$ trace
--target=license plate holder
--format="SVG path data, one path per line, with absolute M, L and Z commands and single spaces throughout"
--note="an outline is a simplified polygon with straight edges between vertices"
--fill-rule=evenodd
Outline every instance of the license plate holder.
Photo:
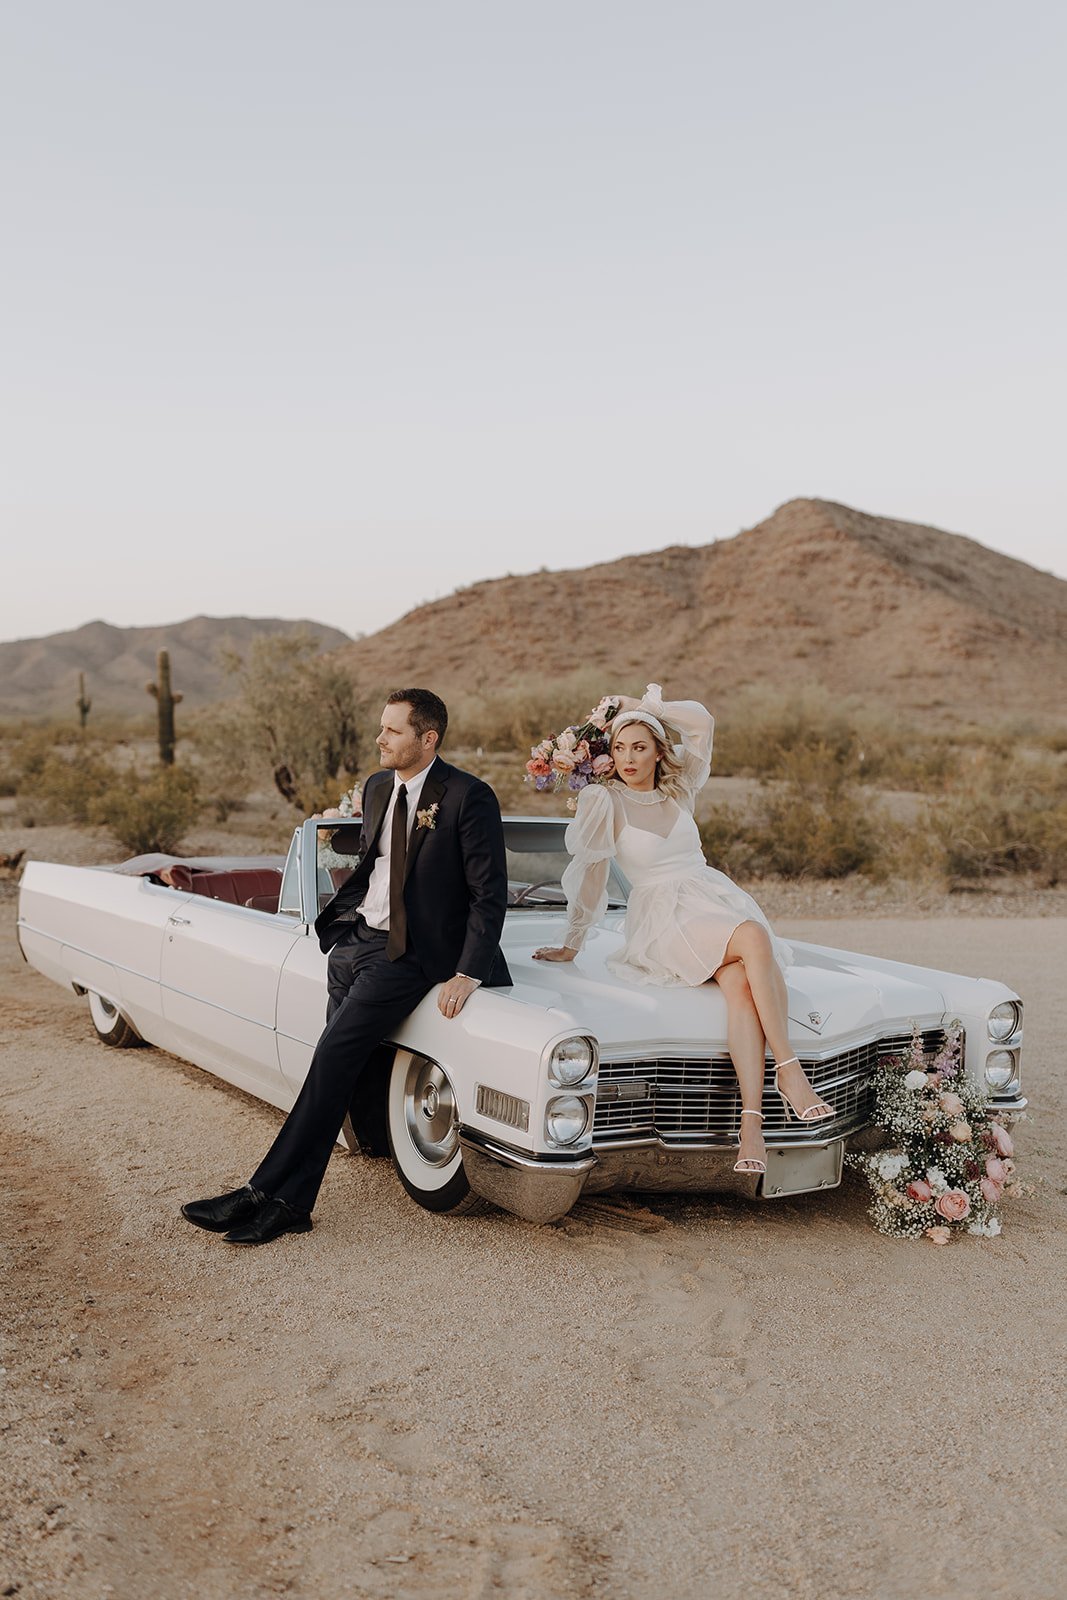
M 767 1174 L 762 1178 L 761 1195 L 766 1199 L 781 1198 L 840 1186 L 843 1169 L 844 1141 L 838 1140 L 823 1146 L 799 1146 L 770 1148 L 767 1152 Z

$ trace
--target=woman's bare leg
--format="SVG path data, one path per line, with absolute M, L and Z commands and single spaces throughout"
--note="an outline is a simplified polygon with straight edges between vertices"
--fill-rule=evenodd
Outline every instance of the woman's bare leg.
M 713 978 L 724 994 L 727 1008 L 727 1045 L 739 1084 L 743 1108 L 761 1112 L 765 1067 L 766 1041 L 743 964 L 739 959 L 719 968 Z M 740 1159 L 766 1160 L 761 1119 L 741 1116 L 740 1121 Z
M 725 952 L 726 962 L 743 962 L 756 1013 L 777 1064 L 785 1062 L 795 1054 L 789 1041 L 786 985 L 774 956 L 770 938 L 765 928 L 757 922 L 747 920 L 734 930 Z M 823 1103 L 812 1087 L 799 1063 L 795 1061 L 790 1065 L 782 1067 L 778 1080 L 799 1112 Z

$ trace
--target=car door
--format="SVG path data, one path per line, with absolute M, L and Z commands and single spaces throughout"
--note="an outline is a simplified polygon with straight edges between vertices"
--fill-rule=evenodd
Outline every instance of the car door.
M 164 931 L 161 966 L 162 1011 L 175 1037 L 175 1049 L 223 1078 L 275 1104 L 287 1107 L 292 1099 L 280 1070 L 276 1029 L 279 974 L 294 943 L 307 937 L 306 928 L 295 918 L 194 895 L 173 910 Z

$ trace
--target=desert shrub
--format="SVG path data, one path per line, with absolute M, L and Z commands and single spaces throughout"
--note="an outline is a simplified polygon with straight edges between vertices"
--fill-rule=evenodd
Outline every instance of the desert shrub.
M 235 681 L 236 698 L 204 721 L 204 755 L 209 768 L 209 788 L 217 811 L 227 792 L 240 788 L 240 799 L 266 767 L 279 793 L 304 815 L 333 802 L 358 773 L 359 725 L 369 714 L 361 707 L 354 685 L 345 668 L 319 652 L 318 642 L 303 632 L 256 639 L 244 658 L 230 652 L 222 660 Z
M 854 872 L 880 877 L 888 870 L 893 825 L 870 806 L 836 760 L 833 748 L 817 746 L 792 751 L 783 758 L 784 779 L 766 788 L 750 818 L 728 807 L 719 808 L 701 828 L 702 843 L 709 861 L 736 877 L 774 875 L 790 878 L 839 878 Z
M 867 806 L 851 787 L 818 793 L 789 782 L 768 801 L 756 841 L 762 871 L 789 878 L 840 878 L 855 872 L 881 877 L 885 871 L 884 842 Z
M 582 719 L 608 691 L 641 695 L 645 686 L 606 681 L 603 671 L 587 668 L 552 681 L 524 680 L 449 698 L 449 746 L 521 755 L 520 764 L 526 760 L 530 746 L 542 738 Z
M 1030 788 L 999 792 L 989 791 L 958 795 L 942 803 L 930 813 L 930 836 L 940 851 L 943 871 L 949 882 L 956 884 L 1020 873 L 1037 873 L 1054 886 L 1067 873 L 1067 802 L 1062 797 Z
M 716 728 L 715 771 L 718 776 L 738 775 L 788 779 L 791 759 L 806 751 L 818 751 L 821 760 L 830 759 L 850 780 L 919 792 L 940 792 L 953 778 L 971 745 L 981 742 L 1008 755 L 1016 754 L 1019 742 L 992 730 L 964 741 L 948 735 L 930 734 L 892 721 L 845 700 L 835 699 L 818 687 L 808 686 L 784 696 L 761 686 L 742 693 L 719 717 Z
M 760 875 L 759 849 L 755 836 L 757 830 L 754 819 L 748 817 L 742 809 L 729 805 L 721 804 L 713 807 L 700 822 L 699 829 L 703 850 L 709 864 L 733 878 L 738 879 Z
M 199 815 L 200 801 L 196 776 L 186 768 L 162 767 L 142 777 L 131 770 L 113 779 L 110 786 L 92 801 L 88 820 L 107 828 L 116 840 L 134 855 L 155 852 L 170 854 L 178 851 L 185 833 Z
M 24 757 L 17 785 L 18 797 L 31 806 L 36 822 L 87 822 L 94 800 L 114 782 L 115 771 L 108 759 L 97 747 L 84 743 L 61 749 L 51 747 L 44 753 L 35 741 Z
M 203 804 L 211 807 L 217 820 L 222 823 L 243 807 L 257 776 L 255 768 L 263 765 L 254 760 L 234 707 L 227 705 L 203 710 L 187 724 L 187 738 L 191 746 Z
M 844 769 L 855 761 L 858 740 L 856 727 L 846 708 L 818 687 L 807 686 L 785 696 L 760 686 L 742 692 L 716 722 L 715 769 L 718 776 L 740 775 L 773 777 L 782 775 L 791 756 L 797 752 L 816 748 Z
M 876 814 L 845 773 L 833 749 L 821 745 L 791 752 L 783 762 L 783 783 L 769 790 L 763 800 L 756 838 L 761 871 L 787 877 L 839 878 L 855 872 L 879 876 L 884 869 L 884 844 L 881 835 L 889 825 Z
M 58 742 L 54 732 L 46 726 L 23 728 L 13 742 L 11 758 L 11 765 L 17 776 L 18 792 L 24 796 L 33 793 L 36 783 L 48 762 L 55 756 Z

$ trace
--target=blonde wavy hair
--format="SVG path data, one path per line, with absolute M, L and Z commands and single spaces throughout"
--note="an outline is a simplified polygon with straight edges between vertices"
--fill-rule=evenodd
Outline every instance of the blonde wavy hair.
M 663 742 L 653 728 L 644 724 L 657 752 L 657 759 L 655 775 L 655 786 L 672 799 L 679 800 L 686 791 L 682 778 L 684 767 L 683 760 L 677 755 L 673 745 L 668 745 Z M 668 724 L 664 723 L 665 731 L 670 739 L 675 731 Z M 610 748 L 613 757 L 615 738 L 612 734 Z

